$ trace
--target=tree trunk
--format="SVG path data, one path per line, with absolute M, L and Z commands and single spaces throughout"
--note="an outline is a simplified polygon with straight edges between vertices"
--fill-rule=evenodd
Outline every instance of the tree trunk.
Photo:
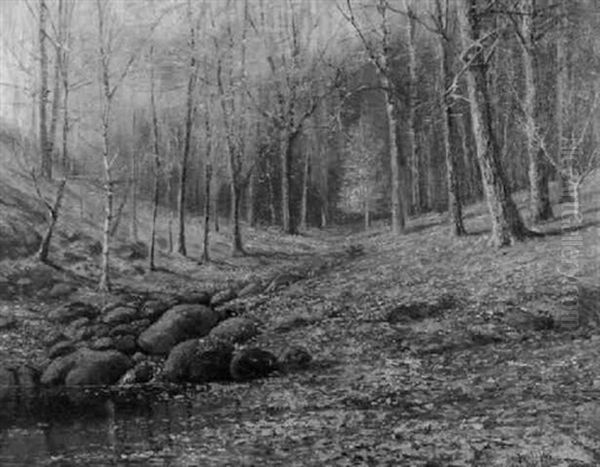
M 308 200 L 308 191 L 310 175 L 310 155 L 309 151 L 306 151 L 304 160 L 303 169 L 303 179 L 302 190 L 300 222 L 301 228 L 304 232 L 307 228 L 307 222 Z
M 253 170 L 249 176 L 247 185 L 246 202 L 246 213 L 247 221 L 250 227 L 254 227 L 256 223 L 254 203 L 255 203 L 254 197 L 255 189 L 255 175 Z
M 48 56 L 46 42 L 46 24 L 48 10 L 46 0 L 39 0 L 39 32 L 40 76 L 39 99 L 39 136 L 41 159 L 41 168 L 42 176 L 48 179 L 52 179 L 52 151 L 50 139 L 48 134 L 47 117 L 47 104 L 49 91 L 48 88 Z
M 210 261 L 210 256 L 209 252 L 210 248 L 209 240 L 210 224 L 210 218 L 211 192 L 210 188 L 212 175 L 212 166 L 209 159 L 206 163 L 205 172 L 205 185 L 204 208 L 203 240 L 203 244 L 202 261 L 206 263 Z
M 408 84 L 407 123 L 407 137 L 408 153 L 407 158 L 411 176 L 411 203 L 412 212 L 416 213 L 420 212 L 421 203 L 419 189 L 419 170 L 418 157 L 416 147 L 416 120 L 415 116 L 416 102 L 417 78 L 417 69 L 415 39 L 415 33 L 416 27 L 414 14 L 411 10 L 409 4 L 409 0 L 405 0 L 406 9 L 409 17 L 407 30 L 408 70 L 409 77 Z
M 37 254 L 38 260 L 44 263 L 48 262 L 49 249 L 54 229 L 57 222 L 66 184 L 66 179 L 63 179 L 60 183 L 57 190 L 54 203 L 52 206 L 48 206 L 48 224 L 47 229 L 41 243 Z
M 572 201 L 570 192 L 568 176 L 566 174 L 569 170 L 569 163 L 571 162 L 565 155 L 569 153 L 565 135 L 564 112 L 566 94 L 568 87 L 568 62 L 566 52 L 566 40 L 563 34 L 558 34 L 556 41 L 556 64 L 557 68 L 556 79 L 556 100 L 555 104 L 556 134 L 556 155 L 555 160 L 560 161 L 560 170 L 558 170 L 559 192 L 559 202 L 565 202 Z M 564 15 L 563 8 L 559 5 L 559 15 Z M 564 26 L 565 19 L 561 19 L 561 26 Z
M 487 66 L 483 56 L 484 48 L 472 48 L 471 44 L 479 42 L 483 37 L 477 4 L 477 0 L 463 0 L 463 4 L 459 15 L 463 40 L 463 45 L 471 47 L 471 56 L 465 56 L 465 60 L 470 60 L 466 76 L 471 112 L 471 117 L 478 159 L 492 224 L 492 231 L 491 240 L 493 245 L 498 246 L 511 245 L 514 241 L 524 239 L 527 233 L 515 204 L 508 191 L 504 174 L 499 160 L 500 154 L 493 124 L 493 118 L 486 76 Z
M 536 139 L 538 129 L 537 102 L 537 88 L 535 76 L 536 63 L 535 62 L 536 46 L 534 37 L 533 22 L 534 9 L 533 0 L 527 0 L 523 12 L 521 34 L 521 46 L 524 70 L 525 88 L 525 94 L 523 104 L 526 122 L 527 151 L 528 161 L 528 171 L 530 190 L 530 205 L 531 221 L 535 223 L 552 218 L 552 210 L 549 197 L 548 182 L 545 172 L 543 153 L 540 149 Z
M 187 187 L 187 168 L 191 145 L 194 107 L 194 92 L 197 79 L 197 61 L 195 56 L 196 48 L 196 31 L 192 21 L 190 28 L 190 73 L 188 79 L 186 103 L 186 112 L 184 146 L 180 170 L 180 178 L 178 200 L 178 237 L 177 252 L 184 256 L 187 255 L 185 231 L 186 185 Z M 190 15 L 190 22 L 192 20 Z
M 241 193 L 238 181 L 236 180 L 237 183 L 231 183 L 231 196 L 232 198 L 231 203 L 232 211 L 231 215 L 232 225 L 232 254 L 235 255 L 243 254 L 244 252 L 243 244 L 241 235 L 240 222 Z
M 135 148 L 132 148 L 131 155 L 131 172 L 130 176 L 131 178 L 130 185 L 131 207 L 131 214 L 130 237 L 133 242 L 138 242 L 138 233 L 137 210 L 137 161 L 136 152 Z
M 384 88 L 384 93 L 389 140 L 388 147 L 391 171 L 391 196 L 392 232 L 395 234 L 403 233 L 405 226 L 405 215 L 401 198 L 400 176 L 398 160 L 398 149 L 396 131 L 396 127 L 395 106 L 393 100 L 394 98 L 389 90 L 390 84 L 387 77 L 382 76 L 382 84 Z
M 281 201 L 282 223 L 282 228 L 285 233 L 290 233 L 291 226 L 290 211 L 290 196 L 289 191 L 290 185 L 289 181 L 290 143 L 288 132 L 283 129 L 280 139 L 280 156 L 281 172 L 280 176 L 281 180 Z
M 154 176 L 153 197 L 152 220 L 150 240 L 149 269 L 152 271 L 156 270 L 155 258 L 156 240 L 156 227 L 158 214 L 160 195 L 160 177 L 161 169 L 159 135 L 158 120 L 156 106 L 155 87 L 154 64 L 152 63 L 153 53 L 153 47 L 150 51 L 151 71 L 150 81 L 151 87 L 150 91 L 152 117 L 154 160 Z
M 452 219 L 453 228 L 455 236 L 461 236 L 466 234 L 462 214 L 462 203 L 458 178 L 456 156 L 457 150 L 453 148 L 451 142 L 455 139 L 456 131 L 453 131 L 455 125 L 453 120 L 450 99 L 446 93 L 452 82 L 451 76 L 452 70 L 452 60 L 447 37 L 440 35 L 438 39 L 440 52 L 440 79 L 443 85 L 440 91 L 440 103 L 442 108 L 443 116 L 441 120 L 443 140 L 444 155 L 446 166 L 448 205 L 449 213 Z M 439 12 L 440 18 L 442 12 Z
M 368 196 L 366 196 L 363 204 L 364 206 L 364 227 L 365 231 L 368 231 L 370 226 L 370 209 Z

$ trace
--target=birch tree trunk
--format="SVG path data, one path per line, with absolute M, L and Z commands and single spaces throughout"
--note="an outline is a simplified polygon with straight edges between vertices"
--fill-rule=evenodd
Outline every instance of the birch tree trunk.
M 160 176 L 161 172 L 160 149 L 159 131 L 156 105 L 154 65 L 152 58 L 153 52 L 152 48 L 150 52 L 151 70 L 150 80 L 151 88 L 150 92 L 152 117 L 153 137 L 154 161 L 154 176 L 153 197 L 152 222 L 150 240 L 149 265 L 149 269 L 152 271 L 156 270 L 155 258 L 156 240 L 156 227 L 159 207 L 160 193 Z
M 48 8 L 45 0 L 39 0 L 39 27 L 38 36 L 39 47 L 40 79 L 38 102 L 39 106 L 39 138 L 41 158 L 41 168 L 42 176 L 47 179 L 52 179 L 52 149 L 48 133 L 47 118 L 47 104 L 49 91 L 48 86 L 48 57 L 46 41 L 47 37 L 46 33 Z
M 468 64 L 466 79 L 470 104 L 474 138 L 487 202 L 492 224 L 491 243 L 496 246 L 505 246 L 524 239 L 528 233 L 524 226 L 516 206 L 510 195 L 500 161 L 500 153 L 496 137 L 486 75 L 487 69 L 487 64 L 483 56 L 486 48 L 479 42 L 484 40 L 486 31 L 482 30 L 481 19 L 479 14 L 477 0 L 462 0 L 459 15 L 463 45 L 470 52 L 463 55 Z
M 533 0 L 524 0 L 520 38 L 523 62 L 525 83 L 525 94 L 523 104 L 526 122 L 525 126 L 527 141 L 528 171 L 530 190 L 530 205 L 531 221 L 535 223 L 552 218 L 552 211 L 549 195 L 547 172 L 544 162 L 543 155 L 536 140 L 536 134 L 539 128 L 537 114 L 537 86 L 535 77 L 536 67 L 535 32 L 533 28 L 534 5 Z
M 407 161 L 410 168 L 411 192 L 411 196 L 412 212 L 419 213 L 421 202 L 419 188 L 419 164 L 416 146 L 416 121 L 415 112 L 416 106 L 417 74 L 416 48 L 415 44 L 416 20 L 414 14 L 411 9 L 410 0 L 405 0 L 405 7 L 408 14 L 407 42 L 408 56 L 408 75 L 409 73 L 408 86 L 407 117 L 407 142 L 408 150 Z

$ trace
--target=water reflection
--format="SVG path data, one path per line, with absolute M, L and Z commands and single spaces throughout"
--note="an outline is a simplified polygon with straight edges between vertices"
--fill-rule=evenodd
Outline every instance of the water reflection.
M 46 393 L 31 391 L 25 394 L 16 388 L 11 394 L 4 393 L 0 403 L 0 465 L 88 465 L 92 462 L 147 465 L 138 458 L 138 462 L 131 461 L 130 456 L 135 453 L 145 453 L 145 461 L 154 456 L 171 457 L 176 454 L 175 434 L 190 430 L 190 423 L 201 423 L 202 427 L 216 426 L 218 419 L 217 410 L 228 402 L 210 403 L 200 397 L 193 398 L 187 397 L 165 400 L 155 395 L 142 396 L 138 394 L 122 396 L 76 392 Z

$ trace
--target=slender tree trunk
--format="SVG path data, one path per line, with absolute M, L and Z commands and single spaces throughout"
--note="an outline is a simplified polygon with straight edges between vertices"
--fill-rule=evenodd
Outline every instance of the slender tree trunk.
M 213 197 L 214 199 L 213 203 L 214 205 L 213 213 L 214 219 L 214 224 L 215 232 L 219 234 L 220 228 L 220 223 L 219 214 L 220 216 L 219 207 L 219 187 L 218 180 L 216 180 L 216 177 L 212 177 L 215 178 L 215 193 Z
M 173 189 L 172 174 L 168 172 L 166 177 L 167 183 L 166 198 L 166 205 L 168 209 L 168 223 L 167 221 L 168 229 L 168 250 L 170 254 L 174 252 L 173 223 L 174 219 L 174 214 L 173 207 L 171 201 L 173 197 Z
M 568 86 L 568 64 L 566 52 L 566 41 L 563 34 L 558 34 L 556 41 L 556 64 L 557 68 L 556 79 L 556 100 L 555 104 L 556 134 L 556 156 L 555 160 L 560 161 L 562 169 L 558 171 L 559 191 L 560 192 L 559 199 L 560 202 L 567 202 L 572 200 L 570 193 L 569 182 L 568 177 L 564 174 L 569 171 L 569 159 L 565 156 L 568 152 L 567 147 L 565 126 L 564 119 L 565 114 L 564 110 L 565 104 L 566 94 Z M 564 14 L 560 5 L 558 14 Z M 560 20 L 563 25 L 565 20 Z
M 52 236 L 57 222 L 66 184 L 66 179 L 63 179 L 60 183 L 57 190 L 54 203 L 52 206 L 48 205 L 48 224 L 47 229 L 41 243 L 37 254 L 38 260 L 44 263 L 48 263 L 49 250 Z
M 255 203 L 255 175 L 253 170 L 249 176 L 248 180 L 246 198 L 246 209 L 247 221 L 250 227 L 254 227 L 256 223 L 254 203 Z
M 150 81 L 151 87 L 150 96 L 151 100 L 152 124 L 153 130 L 154 168 L 153 204 L 152 213 L 152 222 L 150 240 L 149 269 L 152 271 L 156 270 L 155 258 L 156 240 L 156 227 L 158 215 L 160 195 L 160 176 L 161 172 L 160 149 L 159 131 L 156 105 L 154 68 L 153 57 L 153 47 L 150 51 L 151 71 Z
M 272 226 L 277 223 L 277 217 L 275 203 L 275 194 L 276 192 L 272 176 L 271 174 L 267 174 L 268 183 L 269 203 L 270 225 Z
M 370 208 L 368 194 L 365 198 L 363 205 L 364 207 L 364 227 L 365 231 L 368 231 L 370 226 Z
M 138 242 L 138 232 L 137 209 L 137 178 L 138 174 L 137 163 L 137 158 L 136 149 L 132 147 L 131 154 L 131 173 L 130 175 L 131 179 L 130 186 L 131 208 L 131 214 L 130 237 L 133 242 Z
M 212 166 L 209 159 L 207 160 L 205 170 L 205 190 L 204 203 L 203 246 L 202 261 L 206 263 L 210 261 L 210 244 L 209 242 L 210 222 L 211 189 L 210 189 L 212 174 Z
M 48 7 L 45 0 L 39 0 L 39 32 L 40 76 L 39 99 L 39 136 L 41 159 L 41 166 L 42 176 L 47 179 L 52 179 L 52 151 L 50 139 L 48 134 L 47 117 L 47 106 L 49 90 L 48 87 L 48 57 L 46 41 L 47 37 L 46 35 Z
M 280 176 L 281 190 L 281 202 L 282 224 L 283 231 L 286 233 L 290 233 L 291 226 L 290 211 L 290 196 L 289 192 L 290 184 L 289 164 L 290 160 L 290 139 L 287 131 L 283 129 L 280 139 L 280 156 L 281 172 Z
M 439 35 L 440 63 L 440 80 L 443 85 L 440 91 L 440 102 L 443 114 L 441 121 L 442 128 L 444 155 L 446 168 L 448 203 L 448 208 L 452 221 L 455 236 L 461 236 L 466 234 L 462 214 L 462 202 L 457 171 L 456 152 L 456 148 L 453 148 L 451 143 L 455 138 L 454 123 L 451 106 L 446 91 L 450 86 L 452 82 L 451 76 L 452 68 L 450 45 L 447 41 L 450 40 L 444 35 Z M 440 10 L 438 14 L 441 19 L 443 14 Z M 438 9 L 441 5 L 438 2 Z
M 184 146 L 180 171 L 180 175 L 178 199 L 178 237 L 177 252 L 184 256 L 187 255 L 185 231 L 185 218 L 186 198 L 187 176 L 187 169 L 191 145 L 194 107 L 194 93 L 196 85 L 197 77 L 196 42 L 196 29 L 192 20 L 190 11 L 190 52 L 191 56 L 190 61 L 190 74 L 188 78 L 186 105 L 186 112 Z
M 388 91 L 390 84 L 386 77 L 382 77 L 383 82 L 386 113 L 388 127 L 389 155 L 391 171 L 391 200 L 392 222 L 392 232 L 395 234 L 403 233 L 405 226 L 405 215 L 401 198 L 400 175 L 398 160 L 398 149 L 396 131 L 397 122 L 396 124 L 395 108 L 392 94 Z
M 408 84 L 407 123 L 408 164 L 410 168 L 411 178 L 411 196 L 412 212 L 419 213 L 421 204 L 419 189 L 419 165 L 418 156 L 416 148 L 416 121 L 415 114 L 417 95 L 416 97 L 417 85 L 417 63 L 416 58 L 415 35 L 416 27 L 414 14 L 411 9 L 409 0 L 405 0 L 405 5 L 409 16 L 407 32 L 408 66 L 409 79 Z
M 522 17 L 521 40 L 521 46 L 523 62 L 525 83 L 525 94 L 523 104 L 526 122 L 526 128 L 529 181 L 530 191 L 530 205 L 531 221 L 535 223 L 552 218 L 552 210 L 549 197 L 548 182 L 544 165 L 543 155 L 536 140 L 536 134 L 538 130 L 537 105 L 537 88 L 535 76 L 536 66 L 535 60 L 536 48 L 534 36 L 533 23 L 534 7 L 533 0 L 527 0 L 525 6 Z
M 466 76 L 471 112 L 471 116 L 477 152 L 489 211 L 492 223 L 492 243 L 497 246 L 511 245 L 515 240 L 523 240 L 527 233 L 516 206 L 509 193 L 500 160 L 500 154 L 493 124 L 493 118 L 486 75 L 487 65 L 482 54 L 485 49 L 475 49 L 471 51 L 475 56 L 464 58 L 471 60 Z M 459 15 L 463 40 L 463 45 L 468 46 L 482 40 L 481 19 L 478 11 L 477 0 L 463 0 L 463 4 Z
M 306 151 L 304 160 L 303 169 L 303 179 L 302 190 L 300 222 L 301 228 L 304 232 L 307 228 L 307 223 L 308 201 L 308 191 L 310 175 L 310 155 L 309 151 Z
M 50 129 L 48 139 L 48 149 L 52 158 L 55 151 L 59 114 L 59 110 L 61 102 L 61 57 L 62 55 L 60 45 L 63 41 L 61 36 L 60 25 L 59 30 L 58 44 L 55 48 L 54 76 L 50 123 Z

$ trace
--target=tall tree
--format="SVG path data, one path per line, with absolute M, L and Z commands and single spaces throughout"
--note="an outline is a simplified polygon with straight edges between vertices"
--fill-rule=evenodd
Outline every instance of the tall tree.
M 459 151 L 456 146 L 457 130 L 452 107 L 452 95 L 454 82 L 452 68 L 453 53 L 452 48 L 451 13 L 448 0 L 436 0 L 435 19 L 438 38 L 440 61 L 440 79 L 443 85 L 440 94 L 440 103 L 443 114 L 441 120 L 444 156 L 446 164 L 448 199 L 448 207 L 452 219 L 454 234 L 458 236 L 466 234 L 462 213 L 462 204 L 457 167 L 457 155 Z
M 194 17 L 191 4 L 191 0 L 187 1 L 187 11 L 189 22 L 189 71 L 187 88 L 184 145 L 180 168 L 179 186 L 177 210 L 178 212 L 178 233 L 177 252 L 184 256 L 187 255 L 185 228 L 186 192 L 187 185 L 188 163 L 191 147 L 193 119 L 194 115 L 194 96 L 198 76 L 197 43 L 197 31 L 199 24 L 199 19 Z
M 490 93 L 489 93 L 487 77 L 490 48 L 495 46 L 495 32 L 489 28 L 489 19 L 482 14 L 482 4 L 476 0 L 462 0 L 459 10 L 459 19 L 464 50 L 462 54 L 466 69 L 466 78 L 476 150 L 492 225 L 491 242 L 496 246 L 505 246 L 524 239 L 528 232 L 523 223 L 516 206 L 510 195 L 500 159 L 500 151 L 494 127 Z
M 48 75 L 47 24 L 48 8 L 46 0 L 39 0 L 39 32 L 38 30 L 40 76 L 38 96 L 39 104 L 39 137 L 40 147 L 42 176 L 48 179 L 52 179 L 52 152 L 51 141 L 48 134 L 47 107 L 49 94 L 48 83 Z

